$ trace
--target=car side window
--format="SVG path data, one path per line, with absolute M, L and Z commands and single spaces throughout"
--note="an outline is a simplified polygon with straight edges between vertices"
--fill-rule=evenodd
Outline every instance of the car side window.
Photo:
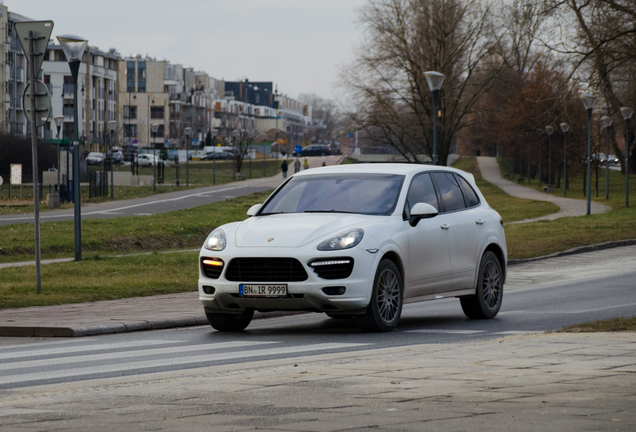
M 466 206 L 468 208 L 476 206 L 479 204 L 479 199 L 473 188 L 470 185 L 462 176 L 456 175 L 464 195 Z
M 429 204 L 436 208 L 439 212 L 439 206 L 433 184 L 429 174 L 425 173 L 414 177 L 408 191 L 404 213 L 405 218 L 410 217 L 410 210 L 414 204 L 421 202 Z
M 460 187 L 455 177 L 452 173 L 441 172 L 431 173 L 440 194 L 444 213 L 459 210 L 466 208 L 463 195 Z

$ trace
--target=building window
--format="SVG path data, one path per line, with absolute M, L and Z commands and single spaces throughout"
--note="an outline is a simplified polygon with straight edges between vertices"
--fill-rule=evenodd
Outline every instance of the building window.
M 129 138 L 136 138 L 137 136 L 137 125 L 135 124 L 124 124 L 124 137 Z
M 154 119 L 163 119 L 164 117 L 164 106 L 151 106 L 151 118 Z
M 127 64 L 126 74 L 127 78 L 127 92 L 130 93 L 134 93 L 135 91 L 135 62 L 131 61 L 128 61 Z
M 137 119 L 137 106 L 131 106 L 128 105 L 124 106 L 124 119 Z
M 138 66 L 137 74 L 138 88 L 138 92 L 143 93 L 147 92 L 146 91 L 146 62 L 138 62 L 137 66 Z

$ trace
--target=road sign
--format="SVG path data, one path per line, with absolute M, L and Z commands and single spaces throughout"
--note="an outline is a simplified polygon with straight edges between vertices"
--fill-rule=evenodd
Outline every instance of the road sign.
M 11 164 L 10 167 L 10 184 L 15 185 L 22 184 L 22 164 Z
M 44 83 L 39 80 L 35 80 L 36 106 L 36 126 L 40 127 L 49 121 L 51 113 L 51 97 L 48 89 Z M 24 110 L 29 114 L 25 116 L 30 123 L 32 120 L 31 92 L 30 87 L 32 83 L 28 83 L 24 92 L 22 101 Z
M 34 44 L 34 54 L 35 76 L 38 76 L 44 57 L 45 52 L 49 42 L 53 27 L 53 21 L 25 21 L 15 23 L 15 29 L 22 47 L 28 60 L 29 58 L 29 32 L 33 30 Z
M 302 151 L 302 147 L 299 145 L 295 145 L 294 150 L 294 152 L 298 154 Z

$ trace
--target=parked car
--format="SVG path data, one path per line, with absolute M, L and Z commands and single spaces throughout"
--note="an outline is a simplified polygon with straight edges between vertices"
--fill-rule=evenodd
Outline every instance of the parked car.
M 616 156 L 612 154 L 611 154 L 608 156 L 609 160 L 609 164 L 612 165 L 618 165 L 620 162 L 619 158 Z
M 300 155 L 301 157 L 310 156 L 326 156 L 332 154 L 330 149 L 328 145 L 313 144 L 308 146 L 301 150 Z
M 218 152 L 211 152 L 207 153 L 200 158 L 200 160 L 211 160 L 215 159 L 218 160 L 222 160 L 233 159 L 234 155 L 232 153 L 220 151 Z
M 103 164 L 105 158 L 103 153 L 99 152 L 90 152 L 87 157 L 86 159 L 88 164 L 91 165 L 98 165 Z
M 425 165 L 397 164 L 323 166 L 295 174 L 266 199 L 248 210 L 248 219 L 223 225 L 211 232 L 199 252 L 199 296 L 209 323 L 219 331 L 240 331 L 248 326 L 255 311 L 320 311 L 331 317 L 354 318 L 363 329 L 370 331 L 389 331 L 397 326 L 404 303 L 452 297 L 459 298 L 463 311 L 471 319 L 495 318 L 501 306 L 506 271 L 507 251 L 502 218 L 487 203 L 470 174 L 453 168 Z
M 145 154 L 139 154 L 137 157 L 137 162 L 139 166 L 157 166 L 160 161 L 160 159 L 158 155 L 149 154 L 143 153 Z
M 124 157 L 122 152 L 120 151 L 113 151 L 112 153 L 108 152 L 109 153 L 106 153 L 104 161 L 107 163 L 110 163 L 110 159 L 112 154 L 113 164 L 117 165 L 122 163 Z

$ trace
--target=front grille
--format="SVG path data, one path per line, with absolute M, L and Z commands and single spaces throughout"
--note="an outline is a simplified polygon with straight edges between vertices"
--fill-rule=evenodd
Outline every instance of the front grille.
M 319 259 L 312 261 L 308 264 L 313 269 L 317 276 L 323 279 L 333 280 L 336 279 L 344 279 L 349 277 L 352 273 L 354 262 L 353 258 L 347 257 L 337 257 L 339 258 Z
M 230 281 L 241 282 L 298 282 L 307 280 L 308 276 L 301 263 L 297 260 L 293 258 L 233 258 L 229 264 L 226 273 L 226 279 Z

